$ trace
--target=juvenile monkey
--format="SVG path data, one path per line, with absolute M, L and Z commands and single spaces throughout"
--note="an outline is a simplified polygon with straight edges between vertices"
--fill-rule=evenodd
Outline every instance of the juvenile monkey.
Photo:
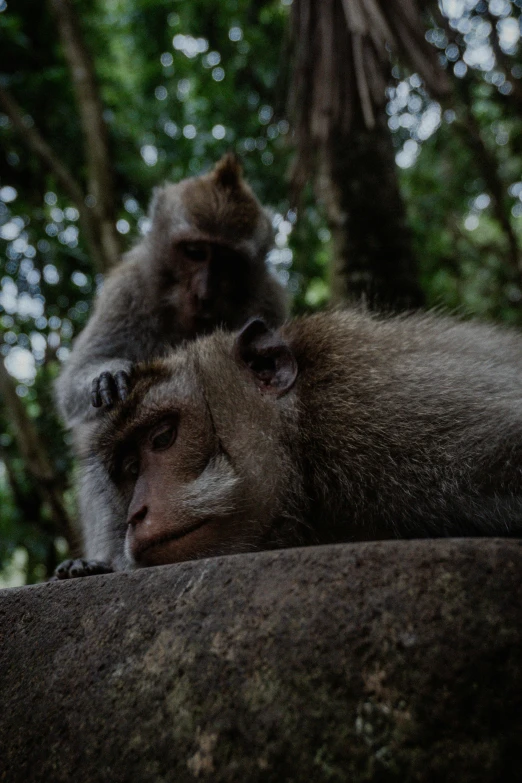
M 91 443 L 105 410 L 128 395 L 131 369 L 136 363 L 155 358 L 199 334 L 209 333 L 218 326 L 230 329 L 240 328 L 250 316 L 261 315 L 272 325 L 280 324 L 286 316 L 286 299 L 283 288 L 268 272 L 265 259 L 273 243 L 273 231 L 270 219 L 242 177 L 241 169 L 235 157 L 227 155 L 207 174 L 157 189 L 151 207 L 151 230 L 126 256 L 121 265 L 110 274 L 95 304 L 93 315 L 78 339 L 57 383 L 58 407 L 67 425 L 73 430 L 76 451 L 80 461 L 79 478 L 79 500 L 86 556 L 110 559 L 113 554 L 107 531 L 112 514 L 113 490 L 100 463 L 91 453 Z
M 236 336 L 219 331 L 177 350 L 168 357 L 136 369 L 131 396 L 106 416 L 96 446 L 115 487 L 123 523 L 118 530 L 122 563 L 130 567 L 169 563 L 207 556 L 285 546 L 378 538 L 522 534 L 522 342 L 519 334 L 496 327 L 424 315 L 383 318 L 355 312 L 320 314 L 288 323 L 277 332 L 255 318 Z

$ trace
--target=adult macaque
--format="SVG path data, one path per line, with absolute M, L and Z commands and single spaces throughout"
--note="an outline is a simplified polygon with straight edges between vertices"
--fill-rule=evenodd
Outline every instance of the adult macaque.
M 274 332 L 262 320 L 254 319 L 236 336 L 218 331 L 135 371 L 130 397 L 106 416 L 96 445 L 116 489 L 123 524 L 115 531 L 127 566 L 147 566 L 213 555 L 293 545 L 390 537 L 413 537 L 459 535 L 501 535 L 522 533 L 522 342 L 519 334 L 494 327 L 425 315 L 389 318 L 348 312 L 319 315 L 291 322 Z
M 86 556 L 110 560 L 115 554 L 107 532 L 113 518 L 113 489 L 100 463 L 92 454 L 91 443 L 106 410 L 129 394 L 132 367 L 137 363 L 158 357 L 183 342 L 222 326 L 228 329 L 239 328 L 252 315 L 261 315 L 272 325 L 280 324 L 286 316 L 286 298 L 282 287 L 268 272 L 264 258 L 274 242 L 271 220 L 241 176 L 241 167 L 233 156 L 227 154 L 208 175 L 187 179 L 157 190 L 151 206 L 151 230 L 107 279 L 88 325 L 79 337 L 57 383 L 58 407 L 67 425 L 73 430 L 76 451 L 80 461 L 79 478 L 79 498 Z

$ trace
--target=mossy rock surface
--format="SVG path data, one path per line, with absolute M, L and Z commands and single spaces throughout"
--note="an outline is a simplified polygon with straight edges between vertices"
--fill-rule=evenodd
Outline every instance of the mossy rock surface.
M 478 539 L 363 543 L 235 556 L 0 592 L 0 780 L 8 783 L 94 781 L 153 783 L 195 781 L 258 783 L 428 781 L 514 783 L 522 780 L 522 542 Z

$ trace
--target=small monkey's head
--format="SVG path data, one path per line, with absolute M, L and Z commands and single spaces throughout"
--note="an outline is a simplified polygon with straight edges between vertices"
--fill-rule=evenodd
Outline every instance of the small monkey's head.
M 255 292 L 264 269 L 265 256 L 272 245 L 274 236 L 271 220 L 243 178 L 241 168 L 235 156 L 228 154 L 221 159 L 210 173 L 157 189 L 151 208 L 152 223 L 149 241 L 153 248 L 153 259 L 159 270 L 166 301 L 175 307 L 177 320 L 190 334 L 207 332 L 222 324 L 235 329 L 241 322 L 236 319 L 251 295 Z
M 129 563 L 141 566 L 171 563 L 208 556 L 252 550 L 277 545 L 291 501 L 293 477 L 286 460 L 287 440 L 282 423 L 297 374 L 297 365 L 289 346 L 259 319 L 252 320 L 236 337 L 219 332 L 195 341 L 167 358 L 136 368 L 131 396 L 107 415 L 97 446 L 118 493 L 125 516 L 125 557 Z

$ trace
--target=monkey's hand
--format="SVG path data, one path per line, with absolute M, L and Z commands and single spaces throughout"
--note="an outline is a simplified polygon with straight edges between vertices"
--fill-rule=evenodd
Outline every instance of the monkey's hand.
M 69 559 L 62 562 L 56 569 L 53 577 L 48 581 L 59 581 L 68 579 L 95 575 L 102 574 L 113 573 L 114 569 L 108 564 L 101 561 L 80 559 Z
M 111 407 L 116 403 L 127 399 L 131 385 L 129 372 L 122 370 L 113 373 L 107 371 L 103 372 L 93 380 L 91 390 L 91 402 L 94 407 L 98 408 L 103 407 L 107 408 Z

